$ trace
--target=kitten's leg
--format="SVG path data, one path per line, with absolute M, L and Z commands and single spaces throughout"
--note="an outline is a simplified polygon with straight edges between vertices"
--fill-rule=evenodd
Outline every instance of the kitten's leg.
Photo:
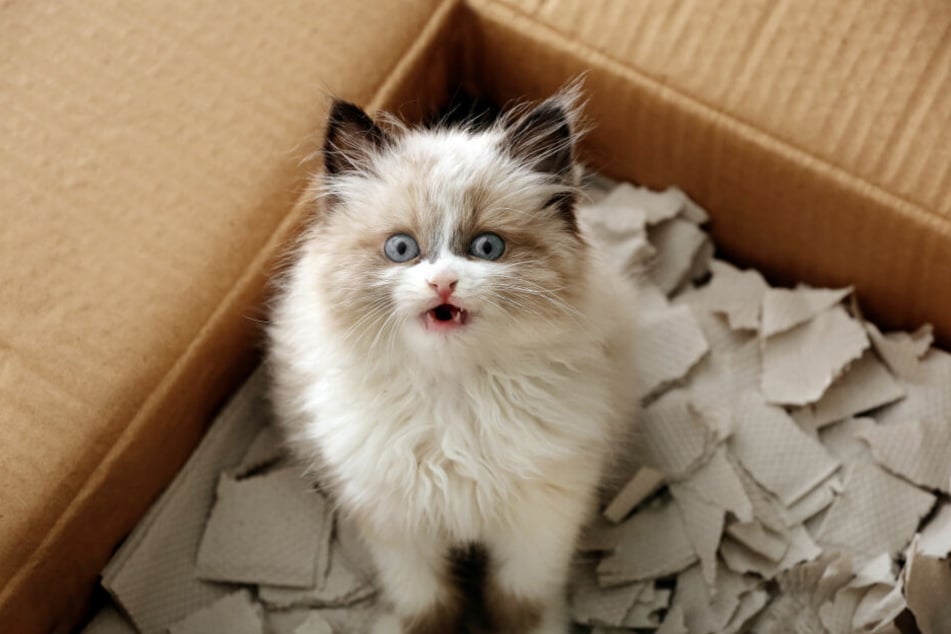
M 533 503 L 527 504 L 512 525 L 495 531 L 489 542 L 490 562 L 484 593 L 484 606 L 493 634 L 567 634 L 570 626 L 565 604 L 567 580 L 579 530 L 588 513 L 592 494 L 573 497 L 562 495 L 542 495 Z
M 444 548 L 410 540 L 400 541 L 366 541 L 376 563 L 379 581 L 390 610 L 381 616 L 374 629 L 372 634 L 447 634 L 461 631 L 463 603 L 452 581 Z

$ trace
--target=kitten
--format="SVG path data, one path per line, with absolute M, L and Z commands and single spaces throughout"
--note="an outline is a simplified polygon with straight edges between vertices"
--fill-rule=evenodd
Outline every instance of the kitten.
M 456 574 L 460 558 L 484 565 L 477 591 L 481 623 L 490 633 L 565 634 L 569 629 L 564 590 L 578 530 L 595 506 L 599 479 L 636 409 L 632 346 L 634 299 L 632 284 L 598 258 L 575 218 L 579 170 L 574 161 L 578 91 L 570 88 L 533 107 L 520 107 L 491 125 L 411 128 L 390 119 L 380 126 L 352 103 L 334 102 L 327 129 L 319 207 L 287 273 L 274 306 L 269 359 L 275 405 L 292 449 L 321 472 L 341 509 L 353 518 L 374 558 L 387 610 L 373 629 L 376 634 L 451 634 L 464 631 L 473 600 Z

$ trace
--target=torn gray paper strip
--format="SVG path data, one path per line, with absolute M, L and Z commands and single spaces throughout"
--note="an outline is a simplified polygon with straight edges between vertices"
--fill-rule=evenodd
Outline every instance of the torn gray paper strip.
M 216 504 L 213 508 L 198 550 L 197 571 L 201 578 L 227 582 L 309 587 L 315 583 L 315 563 L 320 545 L 320 529 L 330 508 L 326 501 L 303 477 L 299 468 L 291 467 L 238 481 L 226 473 L 220 477 Z
M 642 187 L 637 187 L 627 183 L 620 183 L 599 203 L 604 206 L 608 205 L 625 209 L 633 209 L 640 210 L 645 216 L 647 223 L 653 225 L 675 217 L 684 209 L 686 196 L 679 190 L 675 188 L 669 188 L 663 191 L 655 191 Z
M 662 488 L 665 482 L 664 475 L 655 469 L 646 466 L 640 468 L 608 505 L 603 512 L 603 516 L 612 522 L 616 523 L 622 520 L 639 504 Z
M 817 541 L 826 549 L 849 552 L 856 556 L 858 562 L 866 561 L 884 553 L 896 555 L 910 542 L 921 520 L 933 506 L 936 497 L 890 474 L 875 464 L 867 463 L 857 463 L 851 472 L 842 492 L 831 505 L 817 534 Z M 888 500 L 889 504 L 882 504 L 882 500 Z
M 770 493 L 757 482 L 737 460 L 733 455 L 727 454 L 734 471 L 741 483 L 753 509 L 753 517 L 767 527 L 780 532 L 784 532 L 788 526 L 793 524 L 785 507 Z
M 715 444 L 714 432 L 704 422 L 701 415 L 692 405 L 686 392 L 682 390 L 674 390 L 666 394 L 644 410 L 638 430 L 639 446 L 637 454 L 641 461 L 673 480 L 682 479 L 704 463 L 712 454 Z
M 826 479 L 838 468 L 839 464 L 817 440 L 804 433 L 782 409 L 765 403 L 760 397 L 751 394 L 739 397 L 735 408 L 736 426 L 733 436 L 728 441 L 729 450 L 761 485 L 775 494 L 784 505 L 790 506 Z
M 335 607 L 346 606 L 363 600 L 375 593 L 375 589 L 363 575 L 347 559 L 339 545 L 335 542 L 330 551 L 330 567 L 326 578 L 321 584 L 308 588 L 297 588 L 263 585 L 259 586 L 259 596 L 262 602 L 271 607 L 281 609 L 292 607 Z
M 812 518 L 825 509 L 832 503 L 836 496 L 842 489 L 842 484 L 837 476 L 833 475 L 818 485 L 811 491 L 787 508 L 789 519 L 795 523 L 803 523 Z
M 294 629 L 294 634 L 334 634 L 332 627 L 328 621 L 318 612 L 312 610 L 308 615 L 304 621 Z
M 708 462 L 702 466 L 689 478 L 680 482 L 680 486 L 691 489 L 706 501 L 716 505 L 731 513 L 741 521 L 753 521 L 753 507 L 740 479 L 725 455 L 725 450 L 718 446 Z
M 606 241 L 613 241 L 646 232 L 647 214 L 642 204 L 643 196 L 636 187 L 624 183 L 616 186 L 602 198 L 596 202 L 579 206 L 579 215 L 583 221 L 591 227 L 597 237 Z M 674 209 L 672 217 L 678 212 Z
M 168 628 L 169 634 L 207 634 L 216 633 L 241 634 L 263 634 L 263 611 L 260 606 L 254 603 L 248 590 L 241 590 L 228 595 L 201 609 Z
M 841 306 L 837 306 L 800 325 L 765 340 L 762 357 L 761 390 L 769 403 L 796 406 L 806 405 L 818 401 L 847 365 L 860 357 L 869 344 L 865 331 L 861 324 L 849 316 Z
M 114 606 L 110 604 L 100 609 L 94 618 L 82 629 L 81 634 L 136 634 L 136 630 L 126 617 L 119 613 Z
M 678 218 L 673 218 L 648 229 L 648 239 L 658 253 L 649 270 L 649 277 L 664 293 L 671 294 L 689 281 L 695 258 L 703 245 L 708 239 L 705 233 L 690 221 Z
M 721 260 L 714 260 L 710 266 L 713 276 L 703 295 L 704 304 L 709 311 L 725 315 L 730 328 L 755 331 L 759 329 L 762 298 L 769 287 L 759 273 L 753 270 L 741 270 Z
M 811 427 L 817 429 L 834 422 L 855 416 L 893 402 L 903 397 L 906 392 L 871 351 L 866 351 L 860 359 L 852 364 L 828 389 L 819 401 L 804 408 L 810 414 L 809 421 Z
M 920 358 L 927 352 L 933 341 L 932 325 L 928 324 L 911 334 L 902 332 L 891 333 L 884 335 L 872 322 L 863 322 L 874 348 L 896 376 L 909 381 L 917 381 L 921 376 Z
M 699 361 L 709 349 L 698 324 L 688 307 L 675 307 L 667 311 L 646 316 L 638 327 L 639 339 L 638 353 L 636 360 L 638 371 L 640 394 L 645 397 L 684 377 L 691 368 Z
M 238 465 L 261 426 L 269 421 L 270 413 L 264 398 L 266 373 L 260 369 L 253 374 L 222 411 L 182 470 L 125 542 L 104 570 L 102 583 L 139 629 L 146 634 L 162 632 L 174 622 L 228 594 L 231 588 L 197 579 L 194 560 L 212 502 L 220 471 Z
M 683 209 L 681 211 L 681 216 L 694 223 L 700 225 L 707 223 L 710 219 L 709 215 L 700 205 L 694 202 L 684 191 L 675 186 L 667 189 L 673 191 L 682 196 L 684 203 Z
M 622 529 L 618 545 L 614 551 L 601 560 L 597 568 L 599 582 L 603 587 L 631 582 L 647 580 L 678 572 L 693 563 L 698 559 L 681 521 L 678 509 L 671 502 L 658 507 L 643 509 L 621 525 Z
M 920 377 L 914 381 L 904 380 L 902 384 L 906 392 L 905 398 L 874 413 L 876 420 L 882 423 L 890 423 L 914 420 L 951 420 L 951 389 L 947 389 L 951 382 L 951 354 L 938 349 L 931 349 L 922 359 L 920 367 Z
M 594 567 L 587 565 L 577 568 L 573 576 L 569 603 L 572 619 L 579 624 L 620 627 L 622 623 L 644 589 L 648 584 L 644 582 L 621 585 L 609 588 L 600 587 Z
M 675 504 L 680 511 L 684 529 L 699 559 L 702 575 L 708 586 L 713 587 L 717 576 L 717 552 L 724 524 L 725 514 L 724 509 L 705 500 L 692 489 L 678 484 L 671 484 L 670 489 Z
M 941 490 L 945 493 L 951 493 L 951 418 L 940 422 L 932 420 L 915 421 L 879 426 L 862 431 L 858 436 L 869 444 L 874 460 L 894 474 L 901 476 L 924 488 Z
M 677 588 L 672 605 L 680 608 L 683 612 L 687 629 L 692 634 L 719 634 L 727 624 L 738 608 L 742 595 L 756 588 L 759 583 L 725 568 L 713 593 L 704 581 L 698 566 L 692 566 L 677 576 Z
M 733 522 L 726 530 L 729 535 L 752 551 L 774 562 L 779 562 L 789 549 L 789 545 L 784 535 L 767 529 L 758 522 L 754 521 L 745 523 Z
M 239 464 L 235 471 L 236 477 L 240 479 L 254 472 L 274 464 L 286 454 L 279 433 L 274 426 L 269 424 L 262 427 Z
M 686 625 L 682 606 L 674 604 L 667 613 L 662 624 L 657 630 L 656 634 L 689 634 Z
M 852 288 L 836 289 L 819 289 L 802 286 L 794 289 L 768 288 L 763 295 L 762 318 L 760 336 L 767 338 L 810 320 L 827 309 L 839 303 L 851 292 Z
M 787 544 L 786 552 L 779 561 L 773 561 L 741 544 L 731 537 L 723 540 L 720 546 L 720 553 L 729 569 L 737 573 L 755 573 L 768 580 L 800 563 L 813 560 L 821 554 L 821 550 L 812 539 L 804 527 L 797 526 L 783 532 L 783 538 Z
M 878 425 L 873 419 L 863 417 L 848 419 L 822 429 L 819 436 L 823 446 L 843 464 L 848 465 L 858 462 L 868 462 L 872 460 L 871 452 L 866 442 L 861 439 L 861 435 L 865 430 L 874 429 Z
M 739 603 L 733 615 L 724 627 L 719 634 L 737 634 L 742 631 L 746 631 L 746 626 L 756 615 L 762 611 L 769 601 L 770 597 L 769 593 L 762 589 L 755 589 L 741 595 Z
M 634 606 L 625 618 L 623 625 L 623 629 L 618 630 L 618 634 L 626 634 L 631 632 L 631 628 L 640 628 L 653 629 L 658 627 L 660 623 L 659 609 L 655 609 L 649 606 L 644 606 L 639 604 Z
M 922 529 L 917 542 L 918 551 L 923 555 L 940 559 L 947 558 L 951 551 L 951 503 L 943 502 L 938 510 Z

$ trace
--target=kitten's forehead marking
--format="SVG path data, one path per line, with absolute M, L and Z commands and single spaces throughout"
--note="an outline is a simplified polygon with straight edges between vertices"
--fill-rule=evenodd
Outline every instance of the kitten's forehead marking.
M 416 213 L 427 247 L 428 259 L 435 260 L 444 252 L 459 255 L 467 253 L 471 230 L 477 219 L 480 207 L 489 196 L 485 183 L 499 164 L 498 139 L 489 134 L 474 135 L 460 131 L 447 131 L 437 134 L 414 134 L 407 137 L 398 155 L 411 170 L 405 177 L 416 181 L 414 205 L 420 208 Z

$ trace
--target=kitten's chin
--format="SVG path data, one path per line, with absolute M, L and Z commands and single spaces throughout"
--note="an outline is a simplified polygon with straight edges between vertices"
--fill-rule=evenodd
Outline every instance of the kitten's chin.
M 458 332 L 465 330 L 471 319 L 471 315 L 469 311 L 449 303 L 439 305 L 423 313 L 421 317 L 424 328 L 429 332 L 443 334 Z

